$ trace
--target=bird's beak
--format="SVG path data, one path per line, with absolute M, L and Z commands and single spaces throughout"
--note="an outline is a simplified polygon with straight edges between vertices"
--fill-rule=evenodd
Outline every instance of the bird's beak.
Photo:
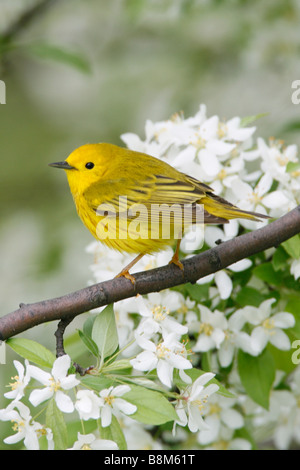
M 49 166 L 57 168 L 60 168 L 66 170 L 71 170 L 76 168 L 70 165 L 65 161 L 60 161 L 62 162 L 58 162 L 50 163 Z

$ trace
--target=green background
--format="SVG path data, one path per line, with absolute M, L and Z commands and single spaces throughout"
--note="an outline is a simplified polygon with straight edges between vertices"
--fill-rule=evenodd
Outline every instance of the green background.
M 32 302 L 61 295 L 85 286 L 92 277 L 89 267 L 93 258 L 84 251 L 92 237 L 78 220 L 64 173 L 48 167 L 47 163 L 64 159 L 77 147 L 88 142 L 107 142 L 122 144 L 120 134 L 132 131 L 144 139 L 145 120 L 161 121 L 180 111 L 187 117 L 196 113 L 201 102 L 206 104 L 208 117 L 216 114 L 224 119 L 269 113 L 257 122 L 256 136 L 284 139 L 286 144 L 299 143 L 300 106 L 292 103 L 292 82 L 300 78 L 300 3 L 296 0 L 73 0 L 47 1 L 25 0 L 0 0 L 0 79 L 6 83 L 6 104 L 0 105 L 0 280 L 1 316 L 16 309 L 20 302 Z M 45 345 L 54 348 L 54 341 L 45 325 L 24 334 L 40 340 L 40 334 L 45 335 Z M 48 7 L 39 12 L 30 10 L 38 4 L 44 4 Z

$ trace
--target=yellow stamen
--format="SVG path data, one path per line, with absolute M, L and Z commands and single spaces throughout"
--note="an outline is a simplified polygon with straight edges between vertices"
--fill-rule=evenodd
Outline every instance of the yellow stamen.
M 189 309 L 187 305 L 182 303 L 181 308 L 180 306 L 177 310 L 177 313 L 182 314 L 186 315 L 185 314 L 189 311 Z
M 166 317 L 170 312 L 166 307 L 159 305 L 160 306 L 155 306 L 152 310 L 152 312 L 153 316 L 156 321 L 161 321 L 165 319 Z
M 190 144 L 196 146 L 198 150 L 203 149 L 206 147 L 206 140 L 203 138 L 199 136 L 195 141 L 191 142 L 190 143 Z
M 36 430 L 36 435 L 37 433 L 38 437 L 46 436 L 47 434 L 47 432 L 45 428 L 41 428 Z
M 214 403 L 211 403 L 209 406 L 209 414 L 219 414 L 221 412 L 221 408 L 218 404 Z
M 20 386 L 21 382 L 18 375 L 17 375 L 13 377 L 10 378 L 16 382 L 13 382 L 9 383 L 9 387 L 10 386 L 12 390 L 15 390 Z
M 228 442 L 224 440 L 220 440 L 220 441 L 213 443 L 213 448 L 217 450 L 227 450 L 229 445 L 229 443 Z
M 21 432 L 23 429 L 25 425 L 25 422 L 21 420 L 19 421 L 12 421 L 13 425 L 12 427 L 13 431 Z
M 201 399 L 195 400 L 194 399 L 193 404 L 197 406 L 200 412 L 202 412 L 205 407 L 205 406 L 207 402 L 208 395 L 207 395 Z
M 218 173 L 217 177 L 219 180 L 223 180 L 227 175 L 227 172 L 224 168 Z
M 156 348 L 156 353 L 159 358 L 164 358 L 166 356 L 170 353 L 170 349 L 160 343 L 159 343 Z
M 52 376 L 50 379 L 50 387 L 51 391 L 56 392 L 61 388 L 61 385 L 59 379 L 57 382 Z
M 115 399 L 115 397 L 111 395 L 110 395 L 106 397 L 105 396 L 104 401 L 110 406 L 112 406 Z
M 262 326 L 264 329 L 268 330 L 268 334 L 271 335 L 275 334 L 274 327 L 275 329 L 275 324 L 274 319 L 270 318 L 267 318 L 267 319 L 263 321 Z
M 201 323 L 200 326 L 199 330 L 199 334 L 205 333 L 204 334 L 207 336 L 211 336 L 212 333 L 214 328 L 213 327 L 213 326 L 207 323 Z
M 220 139 L 221 139 L 227 134 L 228 128 L 226 124 L 222 122 L 219 122 L 218 127 L 218 129 L 217 134 Z
M 254 190 L 250 196 L 248 198 L 249 201 L 255 203 L 253 204 L 257 204 L 261 202 L 262 198 L 262 196 L 259 196 L 257 192 L 257 191 Z
M 276 157 L 276 159 L 280 166 L 286 166 L 289 161 L 289 160 L 286 156 L 282 155 L 280 155 Z
M 298 178 L 296 177 L 300 176 L 300 170 L 296 170 L 290 173 L 290 175 L 294 178 Z

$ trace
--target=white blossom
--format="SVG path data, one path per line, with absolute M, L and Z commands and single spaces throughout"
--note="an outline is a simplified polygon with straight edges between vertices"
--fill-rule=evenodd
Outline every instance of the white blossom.
M 211 373 L 204 373 L 194 381 L 194 383 L 182 391 L 175 407 L 179 420 L 176 421 L 172 432 L 175 433 L 175 425 L 185 426 L 187 425 L 191 432 L 196 432 L 201 429 L 207 429 L 208 427 L 206 423 L 203 419 L 203 415 L 208 406 L 208 398 L 214 393 L 218 391 L 219 387 L 217 384 L 207 384 L 215 375 Z
M 234 437 L 234 430 L 229 428 L 225 426 L 221 426 L 218 438 L 211 444 L 204 447 L 205 450 L 251 450 L 252 444 L 246 439 L 242 438 Z M 198 442 L 201 444 L 200 432 L 198 435 Z
M 96 419 L 100 418 L 100 409 L 102 402 L 98 395 L 94 391 L 88 390 L 79 390 L 76 395 L 75 409 L 77 410 L 81 419 L 85 420 L 92 419 Z
M 205 411 L 205 422 L 209 428 L 207 429 L 199 430 L 198 441 L 201 445 L 207 445 L 213 442 L 218 441 L 222 426 L 227 427 L 230 429 L 238 429 L 244 426 L 244 418 L 240 412 L 233 408 L 236 404 L 237 400 L 233 398 L 225 397 L 218 395 L 213 395 L 210 399 Z
M 133 419 L 129 416 L 121 416 L 119 418 L 121 427 L 125 437 L 127 445 L 128 450 L 159 450 L 163 449 L 163 447 L 159 440 L 154 437 L 151 432 L 151 428 L 148 429 L 145 425 Z
M 27 369 L 25 373 L 25 369 L 24 367 L 19 361 L 15 360 L 13 362 L 16 369 L 17 369 L 18 375 L 10 378 L 14 381 L 9 384 L 12 390 L 9 392 L 4 393 L 4 396 L 9 399 L 13 399 L 17 401 L 21 399 L 24 395 L 24 391 L 28 384 L 30 380 L 30 374 L 29 376 Z M 25 363 L 26 367 L 28 366 L 28 362 L 26 359 Z
M 54 446 L 52 433 L 50 429 L 33 420 L 29 408 L 21 402 L 17 401 L 14 401 L 5 409 L 0 410 L 0 420 L 5 421 L 12 421 L 13 429 L 16 433 L 4 439 L 3 443 L 10 444 L 15 444 L 23 440 L 25 447 L 29 450 L 39 450 L 39 438 L 44 435 L 46 436 L 48 443 L 48 449 L 53 450 Z
M 291 162 L 295 163 L 298 162 L 297 155 L 297 145 L 290 145 L 284 149 L 282 141 L 270 141 L 270 145 L 269 147 L 262 138 L 258 138 L 257 141 L 259 151 L 262 159 L 261 166 L 262 171 L 266 174 L 270 174 L 271 178 L 276 180 L 283 184 L 287 184 L 289 182 L 290 176 L 286 171 L 287 164 Z
M 78 432 L 77 439 L 74 443 L 72 447 L 67 450 L 113 450 L 118 450 L 118 446 L 115 442 L 111 440 L 101 439 L 97 438 L 94 434 L 90 433 L 91 434 L 82 434 Z
M 300 277 L 300 259 L 297 259 L 292 261 L 290 269 L 291 274 L 294 276 L 295 280 L 298 280 Z
M 131 365 L 137 370 L 142 371 L 150 371 L 156 369 L 159 380 L 168 387 L 172 387 L 173 375 L 174 369 L 179 369 L 179 373 L 182 379 L 186 381 L 190 379 L 182 372 L 186 369 L 192 368 L 192 364 L 187 358 L 187 353 L 184 344 L 178 341 L 176 333 L 170 333 L 165 338 L 165 339 L 157 344 L 140 335 L 136 334 L 136 338 L 137 342 L 143 351 L 130 361 Z
M 179 308 L 180 302 L 182 296 L 176 292 L 168 291 L 166 292 L 149 294 L 146 299 L 139 295 L 136 299 L 136 307 L 139 313 L 144 318 L 137 329 L 138 333 L 151 338 L 156 333 L 160 333 L 164 336 L 170 333 L 175 333 L 179 337 L 187 333 L 188 329 L 186 326 L 182 325 L 169 315 L 171 312 Z
M 272 314 L 272 305 L 275 301 L 274 298 L 265 300 L 258 308 L 251 306 L 247 306 L 239 312 L 243 317 L 245 322 L 255 326 L 250 335 L 251 345 L 255 355 L 260 354 L 269 342 L 278 349 L 285 350 L 290 350 L 290 341 L 286 333 L 282 329 L 290 328 L 294 326 L 295 322 L 295 318 L 291 313 L 285 312 L 279 312 Z
M 228 327 L 227 320 L 224 314 L 217 310 L 213 312 L 204 305 L 199 305 L 200 315 L 200 320 L 193 322 L 189 325 L 189 331 L 194 333 L 198 333 L 196 343 L 193 347 L 193 351 L 198 352 L 205 352 L 210 350 L 216 348 L 218 349 L 225 338 L 225 331 Z
M 120 412 L 126 415 L 130 415 L 136 412 L 137 408 L 136 406 L 130 403 L 121 397 L 130 391 L 130 387 L 127 385 L 121 385 L 114 387 L 112 386 L 107 389 L 100 390 L 101 410 L 101 423 L 103 427 L 108 427 L 111 423 L 113 412 Z
M 73 402 L 69 396 L 65 394 L 62 390 L 70 390 L 80 383 L 76 378 L 74 374 L 68 375 L 68 370 L 71 364 L 71 358 L 67 355 L 63 355 L 55 360 L 52 369 L 51 374 L 35 366 L 29 365 L 28 370 L 30 377 L 35 379 L 40 382 L 45 386 L 43 389 L 36 389 L 32 391 L 29 397 L 29 401 L 35 406 L 36 406 L 54 396 L 57 406 L 62 412 L 69 413 L 73 412 L 74 408 Z

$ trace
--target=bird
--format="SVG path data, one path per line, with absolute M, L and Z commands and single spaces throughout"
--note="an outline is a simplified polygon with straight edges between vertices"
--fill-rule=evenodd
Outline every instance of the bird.
M 264 214 L 242 210 L 216 194 L 210 186 L 185 173 L 179 171 L 164 161 L 153 156 L 108 143 L 88 143 L 77 148 L 63 161 L 50 163 L 49 166 L 65 170 L 77 212 L 83 223 L 95 238 L 111 248 L 123 252 L 137 255 L 116 277 L 125 277 L 135 284 L 135 277 L 128 272 L 144 255 L 156 253 L 176 244 L 175 252 L 170 262 L 176 265 L 183 270 L 183 265 L 179 258 L 180 243 L 187 227 L 197 223 L 212 224 L 224 224 L 235 218 L 240 218 L 258 221 L 269 217 Z M 183 213 L 188 223 L 182 218 Z

